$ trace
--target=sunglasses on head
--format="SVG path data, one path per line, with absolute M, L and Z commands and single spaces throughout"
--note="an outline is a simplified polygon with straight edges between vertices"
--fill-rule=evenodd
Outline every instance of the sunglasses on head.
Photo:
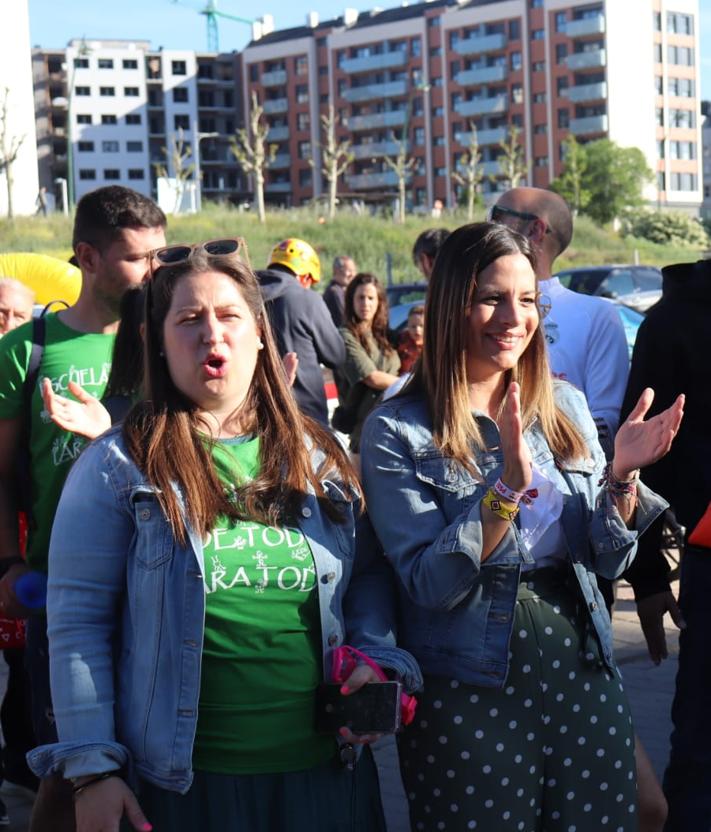
M 154 250 L 150 253 L 152 260 L 156 260 L 161 266 L 173 266 L 189 261 L 194 251 L 202 249 L 210 256 L 216 257 L 230 255 L 239 252 L 246 252 L 246 245 L 243 238 L 232 238 L 230 239 L 219 239 L 191 245 L 183 244 L 168 246 Z
M 552 229 L 537 215 L 529 212 L 524 212 L 498 205 L 495 205 L 490 208 L 489 217 L 490 221 L 496 223 L 502 223 L 507 216 L 529 222 L 537 220 L 544 223 L 546 234 L 552 233 Z

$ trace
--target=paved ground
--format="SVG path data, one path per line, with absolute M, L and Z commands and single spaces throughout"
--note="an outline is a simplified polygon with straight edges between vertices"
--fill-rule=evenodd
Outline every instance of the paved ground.
M 671 657 L 657 668 L 649 660 L 634 609 L 631 590 L 625 584 L 619 588 L 614 620 L 616 652 L 623 674 L 635 721 L 636 728 L 651 758 L 658 776 L 662 774 L 666 761 L 670 728 L 669 718 L 677 663 L 678 642 L 676 630 L 667 617 L 667 633 Z M 388 824 L 388 832 L 409 832 L 405 799 L 400 781 L 393 740 L 385 740 L 376 751 Z M 0 788 L 0 795 L 7 805 L 11 821 L 10 832 L 26 832 L 31 805 L 27 795 L 9 791 L 7 785 Z M 0 690 L 4 685 L 5 663 L 0 661 Z

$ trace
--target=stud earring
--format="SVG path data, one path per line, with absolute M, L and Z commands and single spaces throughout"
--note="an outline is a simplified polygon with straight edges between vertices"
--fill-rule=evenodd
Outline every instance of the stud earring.
M 258 350 L 262 350 L 264 348 L 264 344 L 261 339 L 257 339 L 257 348 Z

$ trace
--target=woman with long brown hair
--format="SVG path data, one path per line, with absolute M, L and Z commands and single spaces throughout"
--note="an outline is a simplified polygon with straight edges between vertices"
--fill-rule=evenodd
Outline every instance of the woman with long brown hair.
M 383 391 L 396 381 L 400 364 L 398 353 L 388 340 L 388 306 L 386 292 L 377 277 L 368 273 L 358 273 L 347 286 L 345 297 L 344 326 L 341 331 L 346 347 L 346 360 L 341 372 L 347 384 L 342 409 L 347 412 L 351 422 L 347 431 L 350 435 L 350 450 L 356 459 L 359 452 L 361 430 L 366 417 L 379 399 Z M 333 426 L 340 429 L 337 418 Z
M 59 504 L 51 541 L 48 611 L 53 700 L 60 742 L 33 751 L 33 768 L 41 774 L 58 771 L 73 781 L 78 832 L 114 831 L 125 813 L 136 829 L 226 831 L 384 829 L 376 776 L 368 749 L 355 760 L 351 743 L 358 741 L 344 728 L 340 740 L 314 731 L 315 687 L 328 676 L 332 649 L 348 641 L 412 686 L 419 682 L 413 659 L 392 644 L 387 575 L 381 577 L 373 549 L 355 551 L 360 487 L 342 449 L 325 429 L 301 415 L 289 390 L 255 276 L 240 255 L 241 241 L 221 240 L 194 246 L 172 246 L 154 253 L 160 265 L 146 289 L 144 402 L 134 406 L 121 428 L 113 428 L 91 445 L 74 466 Z M 368 665 L 361 665 L 344 684 L 345 695 L 377 679 Z M 365 597 L 358 591 L 361 580 L 369 585 Z
M 440 250 L 428 288 L 423 356 L 407 389 L 372 412 L 362 434 L 362 475 L 371 520 L 400 581 L 399 642 L 418 659 L 426 680 L 415 723 L 400 736 L 398 744 L 413 829 L 482 830 L 627 830 L 635 826 L 636 800 L 633 732 L 628 708 L 612 653 L 611 625 L 594 576 L 618 577 L 635 555 L 637 537 L 664 508 L 664 502 L 638 482 L 637 469 L 666 454 L 682 420 L 683 396 L 665 412 L 644 422 L 654 392 L 647 389 L 616 437 L 614 461 L 607 467 L 584 396 L 569 384 L 551 380 L 540 319 L 533 255 L 526 239 L 505 227 L 483 222 L 453 231 Z

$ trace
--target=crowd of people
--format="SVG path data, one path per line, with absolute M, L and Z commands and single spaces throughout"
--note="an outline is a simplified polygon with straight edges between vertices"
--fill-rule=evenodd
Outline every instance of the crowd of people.
M 554 276 L 554 262 L 572 241 L 573 219 L 566 202 L 550 191 L 518 187 L 500 195 L 486 222 L 426 231 L 413 243 L 413 261 L 426 280 L 426 301 L 413 305 L 401 332 L 391 331 L 385 285 L 346 254 L 337 256 L 323 294 L 321 258 L 308 242 L 292 237 L 274 244 L 264 271 L 251 269 L 241 237 L 167 245 L 165 215 L 149 198 L 114 185 L 88 193 L 77 205 L 72 246 L 83 284 L 76 304 L 32 318 L 32 294 L 14 280 L 0 279 L 0 619 L 26 621 L 24 646 L 4 651 L 11 681 L 1 710 L 4 777 L 36 790 L 30 832 L 115 832 L 125 828 L 161 832 L 385 831 L 371 731 L 319 730 L 319 685 L 333 681 L 342 701 L 391 682 L 418 700 L 396 737 L 412 830 L 567 832 L 711 829 L 711 790 L 707 789 L 705 547 L 711 548 L 711 528 L 683 557 L 681 606 L 684 618 L 671 759 L 663 794 L 635 732 L 611 641 L 612 583 L 624 574 L 633 584 L 652 659 L 666 657 L 660 618 L 669 611 L 681 622 L 659 541 L 669 502 L 690 533 L 701 534 L 711 486 L 703 465 L 705 384 L 691 377 L 696 349 L 706 340 L 707 263 L 666 270 L 664 298 L 641 327 L 630 374 L 623 327 L 611 303 L 569 292 Z M 334 373 L 339 406 L 329 414 L 323 367 Z M 361 659 L 342 667 L 344 651 Z M 667 344 L 676 326 L 680 344 Z

